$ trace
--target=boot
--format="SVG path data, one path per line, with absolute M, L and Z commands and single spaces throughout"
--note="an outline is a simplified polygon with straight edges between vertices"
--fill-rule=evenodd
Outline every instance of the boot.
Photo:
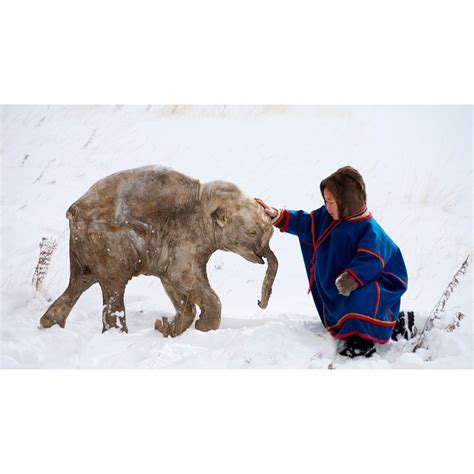
M 397 342 L 399 337 L 403 338 L 408 340 L 414 337 L 417 333 L 417 329 L 415 325 L 414 318 L 414 311 L 406 311 L 408 312 L 400 311 L 398 319 L 392 333 L 391 339 Z
M 345 356 L 352 358 L 359 356 L 371 357 L 376 351 L 374 342 L 372 340 L 359 337 L 355 335 L 344 339 L 344 345 L 343 349 L 338 354 Z

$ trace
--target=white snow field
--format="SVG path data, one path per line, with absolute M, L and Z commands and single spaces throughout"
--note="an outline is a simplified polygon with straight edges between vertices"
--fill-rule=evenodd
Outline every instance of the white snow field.
M 1 301 L 0 368 L 327 368 L 331 364 L 336 368 L 473 368 L 472 268 L 461 278 L 440 319 L 428 335 L 426 347 L 413 354 L 402 340 L 379 346 L 372 359 L 335 357 L 337 342 L 324 330 L 307 289 L 307 283 L 297 238 L 275 231 L 271 245 L 281 263 L 269 305 L 263 312 L 257 305 L 266 266 L 252 264 L 236 255 L 217 251 L 207 265 L 210 281 L 222 301 L 222 324 L 219 330 L 203 334 L 193 327 L 177 338 L 165 338 L 153 329 L 155 318 L 173 315 L 172 305 L 157 278 L 139 276 L 128 284 L 125 297 L 129 335 L 114 330 L 101 334 L 101 291 L 97 284 L 87 291 L 72 310 L 65 328 L 38 329 L 38 321 L 51 302 L 65 290 L 69 276 L 67 207 L 99 179 L 117 171 L 149 164 L 167 166 L 205 182 L 217 179 L 232 181 L 250 196 L 257 196 L 276 207 L 311 210 L 322 205 L 318 182 L 341 166 L 352 165 L 364 175 L 368 189 L 369 209 L 402 250 L 409 271 L 409 288 L 402 301 L 402 308 L 415 310 L 419 329 L 468 254 L 472 254 L 472 174 L 473 108 L 469 106 L 272 106 L 3 106 L 1 110 Z M 56 239 L 57 244 L 42 290 L 37 292 L 31 281 L 39 257 L 39 243 L 43 237 Z M 466 316 L 453 332 L 444 330 L 459 311 Z

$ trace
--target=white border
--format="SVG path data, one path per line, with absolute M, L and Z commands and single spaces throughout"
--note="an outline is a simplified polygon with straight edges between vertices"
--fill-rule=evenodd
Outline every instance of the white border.
M 299 1 L 188 1 L 160 2 L 90 1 L 77 2 L 16 0 L 2 3 L 0 37 L 2 56 L 0 80 L 0 103 L 50 103 L 313 104 L 473 103 L 472 28 L 469 1 Z M 293 472 L 336 471 L 355 473 L 376 470 L 387 472 L 461 472 L 471 463 L 465 426 L 472 426 L 472 371 L 359 372 L 267 371 L 197 371 L 53 371 L 1 371 L 1 445 L 5 472 L 84 472 L 102 470 L 117 472 Z
M 401 0 L 394 2 L 376 0 L 294 1 L 242 0 L 238 2 L 176 0 L 172 2 L 137 0 L 64 2 L 60 0 L 13 0 L 2 2 L 0 37 L 3 71 L 0 77 L 0 103 L 50 103 L 233 104 L 348 104 L 436 103 L 451 104 L 473 103 L 472 16 L 472 3 L 467 0 Z

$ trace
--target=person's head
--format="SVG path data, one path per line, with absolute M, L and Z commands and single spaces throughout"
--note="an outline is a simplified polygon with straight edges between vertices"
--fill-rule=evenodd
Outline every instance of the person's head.
M 320 188 L 327 210 L 334 220 L 344 219 L 349 217 L 364 209 L 366 205 L 367 198 L 365 184 L 363 179 L 359 172 L 350 166 L 347 166 L 339 169 L 320 182 Z

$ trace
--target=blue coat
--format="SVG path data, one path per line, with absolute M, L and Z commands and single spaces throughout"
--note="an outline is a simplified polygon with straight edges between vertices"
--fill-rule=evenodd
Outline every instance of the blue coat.
M 407 288 L 407 272 L 401 252 L 397 246 L 370 214 L 363 216 L 365 209 L 349 219 L 334 221 L 324 206 L 310 213 L 302 211 L 282 211 L 280 217 L 274 224 L 279 230 L 298 236 L 312 295 L 322 322 L 335 338 L 342 338 L 357 335 L 383 344 L 389 340 L 398 317 L 401 297 Z M 344 272 L 348 272 L 355 278 L 360 286 L 347 297 L 340 295 L 335 284 L 335 279 Z

